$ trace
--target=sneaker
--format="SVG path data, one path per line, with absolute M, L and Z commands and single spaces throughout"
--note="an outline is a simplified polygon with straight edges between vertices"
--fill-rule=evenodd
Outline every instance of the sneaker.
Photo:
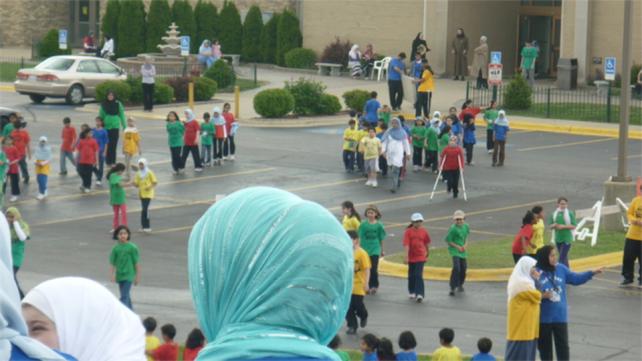
M 203 168 L 195 168 L 194 171 L 197 172 L 202 172 L 203 170 Z
M 632 279 L 627 279 L 623 280 L 620 284 L 620 286 L 621 286 L 625 287 L 630 285 L 634 283 L 634 280 Z
M 360 319 L 360 326 L 361 328 L 365 328 L 367 325 L 367 317 Z
M 88 188 L 83 188 L 83 193 L 88 194 L 86 193 L 90 193 L 91 190 Z
M 82 192 L 86 191 L 85 190 L 85 188 L 83 186 L 79 186 L 79 190 Z
M 43 193 L 44 198 L 45 197 L 49 196 L 48 195 L 48 190 L 44 190 L 46 191 Z
M 457 291 L 461 293 L 462 292 L 464 292 L 464 290 L 463 286 L 461 286 L 457 288 Z
M 170 173 L 173 175 L 177 175 L 180 173 L 178 171 L 174 171 L 174 170 Z
M 391 194 L 392 193 L 396 193 L 396 189 L 390 189 Z
M 235 156 L 233 155 L 232 155 L 228 158 L 232 161 L 236 160 L 235 159 Z
M 416 297 L 416 295 L 412 293 L 408 295 L 409 299 L 415 299 Z
M 373 181 L 371 184 L 371 186 L 375 188 L 378 187 L 378 183 L 377 181 Z
M 152 232 L 152 229 L 150 228 L 146 228 L 142 229 L 143 234 L 144 233 L 148 233 L 148 234 Z
M 59 172 L 59 175 L 64 176 L 68 174 L 67 171 L 63 171 Z
M 449 293 L 449 296 L 455 296 L 455 294 L 454 289 L 451 289 Z
M 45 195 L 44 197 L 44 194 L 39 193 L 36 197 L 37 200 L 41 200 L 44 199 Z
M 422 303 L 423 299 L 423 296 L 419 295 L 418 297 L 417 295 L 416 302 L 418 303 Z
M 95 184 L 97 187 L 101 187 L 102 185 L 102 181 L 98 180 L 95 182 Z
M 25 177 L 23 183 L 25 184 L 29 184 L 29 179 L 30 179 L 29 177 Z
M 346 334 L 351 335 L 352 335 L 356 334 L 357 330 L 356 328 L 348 328 L 346 332 Z
M 492 154 L 493 152 L 493 150 L 488 150 L 487 152 L 488 154 Z
M 373 183 L 369 180 L 367 181 L 366 181 L 365 185 L 368 186 L 369 186 Z

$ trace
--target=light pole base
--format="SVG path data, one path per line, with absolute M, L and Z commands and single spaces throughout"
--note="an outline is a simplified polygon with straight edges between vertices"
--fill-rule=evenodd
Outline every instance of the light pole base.
M 620 198 L 625 203 L 629 203 L 636 194 L 636 185 L 629 176 L 627 181 L 617 181 L 613 178 L 608 180 L 604 183 L 604 205 L 607 206 L 616 204 L 616 198 Z M 616 213 L 617 214 L 604 215 L 602 221 L 603 230 L 614 231 L 623 231 L 620 214 Z

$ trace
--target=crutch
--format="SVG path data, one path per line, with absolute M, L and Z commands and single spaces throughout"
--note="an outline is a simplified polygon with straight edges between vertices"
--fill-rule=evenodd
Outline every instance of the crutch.
M 467 201 L 467 195 L 466 191 L 464 178 L 462 164 L 461 158 L 459 156 L 457 157 L 459 166 L 461 180 L 462 184 L 462 188 L 464 193 L 464 200 Z
M 438 184 L 441 177 L 442 171 L 446 158 L 446 156 L 444 156 L 444 159 L 443 159 L 440 167 L 439 168 L 438 174 L 433 188 L 430 196 L 430 200 L 432 200 Z

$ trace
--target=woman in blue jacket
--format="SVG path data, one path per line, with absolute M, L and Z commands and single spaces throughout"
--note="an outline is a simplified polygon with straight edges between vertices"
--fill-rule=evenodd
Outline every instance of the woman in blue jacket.
M 553 360 L 553 340 L 555 345 L 555 350 L 558 361 L 570 361 L 568 337 L 568 322 L 566 284 L 581 285 L 592 279 L 594 275 L 602 273 L 602 269 L 578 273 L 573 272 L 563 264 L 559 264 L 556 250 L 552 245 L 547 245 L 538 250 L 536 257 L 537 261 L 536 266 L 541 273 L 538 288 L 542 293 L 547 294 L 547 298 L 543 298 L 541 302 L 540 323 L 538 346 L 541 361 Z

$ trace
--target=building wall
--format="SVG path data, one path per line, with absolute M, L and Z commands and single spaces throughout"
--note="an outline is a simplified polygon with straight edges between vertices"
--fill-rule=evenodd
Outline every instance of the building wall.
M 69 10 L 70 8 L 68 0 L 50 0 L 46 1 L 38 0 L 2 0 L 0 10 L 0 46 L 5 47 L 31 47 L 33 39 L 36 41 L 40 40 L 50 29 L 64 28 L 68 26 L 70 17 Z

